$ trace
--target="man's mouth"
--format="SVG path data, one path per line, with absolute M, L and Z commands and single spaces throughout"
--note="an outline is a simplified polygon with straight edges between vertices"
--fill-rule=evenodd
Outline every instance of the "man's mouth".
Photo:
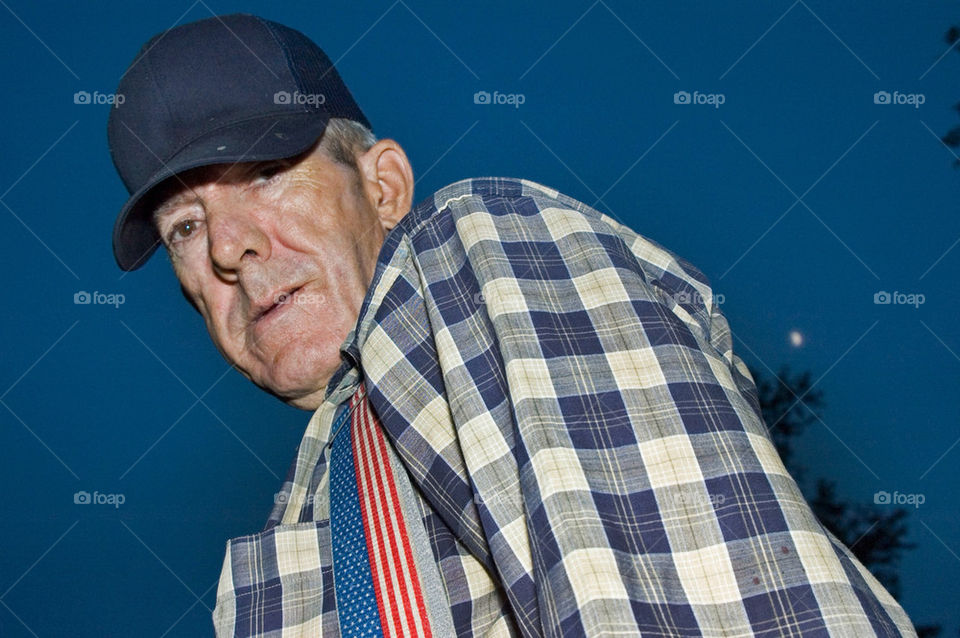
M 279 315 L 288 306 L 293 305 L 296 301 L 296 295 L 303 288 L 303 284 L 291 288 L 279 289 L 264 300 L 254 305 L 250 322 L 252 324 L 259 324 L 274 317 Z

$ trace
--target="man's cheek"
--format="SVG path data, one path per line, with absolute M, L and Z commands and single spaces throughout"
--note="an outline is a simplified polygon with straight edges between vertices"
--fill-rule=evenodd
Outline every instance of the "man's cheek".
M 204 319 L 209 334 L 214 344 L 226 360 L 234 364 L 238 364 L 243 354 L 245 334 L 241 326 L 232 324 L 229 312 L 226 308 L 208 305 L 201 300 L 200 305 L 200 311 Z
M 207 322 L 207 327 L 208 333 L 214 345 L 223 357 L 230 363 L 235 365 L 238 363 L 236 355 L 229 343 L 225 340 L 221 330 L 217 328 L 211 323 Z

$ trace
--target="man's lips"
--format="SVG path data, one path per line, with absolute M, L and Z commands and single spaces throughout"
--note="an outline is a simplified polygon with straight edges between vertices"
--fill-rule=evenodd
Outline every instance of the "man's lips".
M 251 324 L 259 324 L 281 314 L 285 308 L 294 304 L 296 300 L 296 295 L 303 288 L 303 284 L 294 287 L 281 289 L 271 294 L 267 298 L 253 306 L 250 321 Z

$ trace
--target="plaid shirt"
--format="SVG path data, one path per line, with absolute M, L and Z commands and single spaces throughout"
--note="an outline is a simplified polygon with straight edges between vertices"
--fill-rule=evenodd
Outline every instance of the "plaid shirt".
M 328 465 L 333 416 L 362 383 L 391 446 L 391 458 L 410 485 L 407 515 L 428 540 L 430 569 L 444 596 L 429 596 L 436 618 L 446 614 L 458 636 L 500 635 L 791 636 L 916 636 L 904 611 L 851 553 L 817 521 L 777 454 L 762 419 L 753 378 L 732 349 L 731 334 L 704 275 L 685 260 L 580 202 L 529 181 L 485 177 L 451 184 L 414 208 L 387 237 L 356 326 L 342 347 L 343 364 L 328 385 L 326 400 L 313 416 L 265 532 L 229 542 L 214 615 L 218 636 L 339 636 L 331 563 Z

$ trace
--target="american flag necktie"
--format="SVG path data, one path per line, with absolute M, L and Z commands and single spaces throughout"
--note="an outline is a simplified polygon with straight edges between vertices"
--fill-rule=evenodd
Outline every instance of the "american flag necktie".
M 349 410 L 344 410 L 335 421 L 330 466 L 331 525 L 335 588 L 340 629 L 343 637 L 366 636 L 432 636 L 421 584 L 402 510 L 386 440 L 361 384 L 351 399 Z M 340 427 L 349 418 L 349 431 Z

